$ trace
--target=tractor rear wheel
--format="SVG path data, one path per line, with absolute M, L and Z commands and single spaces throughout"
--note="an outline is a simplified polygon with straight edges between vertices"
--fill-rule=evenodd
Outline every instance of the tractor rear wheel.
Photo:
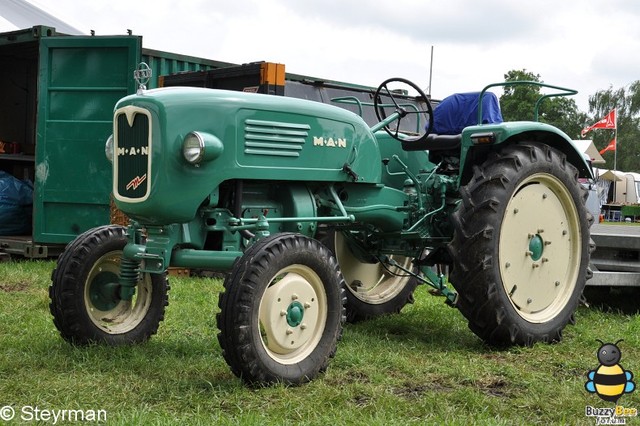
M 335 354 L 337 343 L 341 336 L 345 313 L 344 282 L 336 261 L 328 249 L 317 241 L 299 234 L 283 233 L 263 238 L 248 248 L 237 261 L 224 283 L 225 290 L 219 298 L 220 312 L 217 316 L 218 338 L 225 359 L 233 373 L 249 384 L 260 385 L 275 383 L 298 384 L 311 380 L 326 369 L 330 360 Z
M 132 300 L 123 300 L 119 297 L 118 284 L 122 251 L 128 241 L 125 230 L 122 226 L 108 225 L 87 231 L 76 238 L 62 253 L 52 274 L 52 283 L 49 290 L 50 296 L 50 311 L 54 319 L 54 323 L 64 339 L 74 344 L 104 343 L 110 345 L 130 344 L 144 342 L 157 332 L 159 324 L 163 319 L 165 308 L 168 304 L 167 294 L 169 287 L 165 274 L 141 274 Z
M 383 315 L 399 313 L 404 306 L 414 303 L 413 294 L 418 284 L 418 280 L 400 270 L 396 273 L 386 268 L 380 263 L 371 263 L 363 262 L 354 255 L 342 233 L 333 231 L 329 231 L 321 240 L 335 255 L 345 280 L 347 301 L 346 313 L 347 321 L 354 322 L 370 319 Z M 392 256 L 393 259 L 406 269 L 412 270 L 412 258 L 402 256 Z
M 515 344 L 530 345 L 538 341 L 548 342 L 561 340 L 563 328 L 571 322 L 587 279 L 592 275 L 588 267 L 591 247 L 589 229 L 594 217 L 584 208 L 587 194 L 578 181 L 578 173 L 559 151 L 544 144 L 530 142 L 507 146 L 489 156 L 483 165 L 474 169 L 474 175 L 468 184 L 461 188 L 462 201 L 453 216 L 454 236 L 449 248 L 454 264 L 450 280 L 459 293 L 458 307 L 469 322 L 470 329 L 488 343 L 500 346 Z

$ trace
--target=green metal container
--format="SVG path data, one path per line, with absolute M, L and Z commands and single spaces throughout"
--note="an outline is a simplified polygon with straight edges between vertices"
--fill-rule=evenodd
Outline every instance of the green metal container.
M 32 235 L 0 235 L 0 251 L 31 257 L 45 257 L 53 255 L 81 232 L 110 222 L 111 166 L 104 154 L 104 145 L 113 128 L 113 108 L 118 100 L 136 90 L 132 73 L 140 61 L 147 61 L 153 72 L 153 78 L 148 84 L 149 88 L 158 87 L 159 76 L 185 71 L 211 70 L 231 64 L 158 51 L 142 49 L 142 37 L 130 35 L 106 36 L 70 36 L 59 34 L 51 27 L 37 26 L 32 28 L 0 34 L 0 142 L 10 142 L 11 152 L 0 153 L 0 168 L 21 179 L 28 179 L 34 183 Z

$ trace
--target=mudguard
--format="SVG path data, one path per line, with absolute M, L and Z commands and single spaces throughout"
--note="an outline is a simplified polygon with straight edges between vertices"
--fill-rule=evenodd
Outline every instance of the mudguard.
M 592 170 L 579 149 L 575 146 L 570 137 L 556 127 L 544 123 L 527 121 L 517 121 L 492 124 L 485 124 L 466 127 L 462 133 L 461 157 L 460 161 L 461 167 L 460 179 L 470 169 L 471 165 L 468 160 L 469 154 L 472 150 L 487 147 L 487 145 L 476 145 L 473 140 L 475 135 L 492 134 L 494 139 L 491 146 L 496 146 L 506 143 L 516 143 L 520 141 L 536 141 L 545 143 L 557 149 L 566 155 L 568 161 L 577 168 L 580 177 L 593 178 Z

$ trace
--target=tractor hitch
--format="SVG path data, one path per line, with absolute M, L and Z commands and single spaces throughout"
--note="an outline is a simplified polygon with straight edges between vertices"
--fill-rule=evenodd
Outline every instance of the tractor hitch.
M 436 290 L 435 294 L 439 294 L 445 296 L 446 302 L 449 306 L 455 307 L 458 299 L 458 294 L 447 287 L 447 281 L 444 274 L 438 274 L 430 268 L 421 268 L 421 274 L 418 274 L 409 269 L 405 268 L 390 257 L 383 255 L 379 259 L 383 264 L 391 266 L 401 270 L 405 273 L 414 277 L 420 282 L 429 286 Z

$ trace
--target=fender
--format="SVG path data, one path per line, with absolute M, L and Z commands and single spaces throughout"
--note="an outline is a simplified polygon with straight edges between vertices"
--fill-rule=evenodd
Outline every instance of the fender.
M 461 151 L 461 171 L 459 179 L 459 183 L 471 174 L 471 168 L 470 153 L 478 149 L 485 149 L 489 146 L 493 147 L 507 143 L 516 143 L 520 141 L 539 141 L 557 149 L 566 155 L 568 161 L 577 168 L 580 177 L 593 178 L 592 170 L 582 154 L 573 143 L 570 137 L 556 127 L 543 123 L 527 121 L 518 121 L 493 124 L 486 124 L 466 127 L 462 132 Z M 479 144 L 475 141 L 478 135 L 490 135 L 491 142 L 487 144 Z

